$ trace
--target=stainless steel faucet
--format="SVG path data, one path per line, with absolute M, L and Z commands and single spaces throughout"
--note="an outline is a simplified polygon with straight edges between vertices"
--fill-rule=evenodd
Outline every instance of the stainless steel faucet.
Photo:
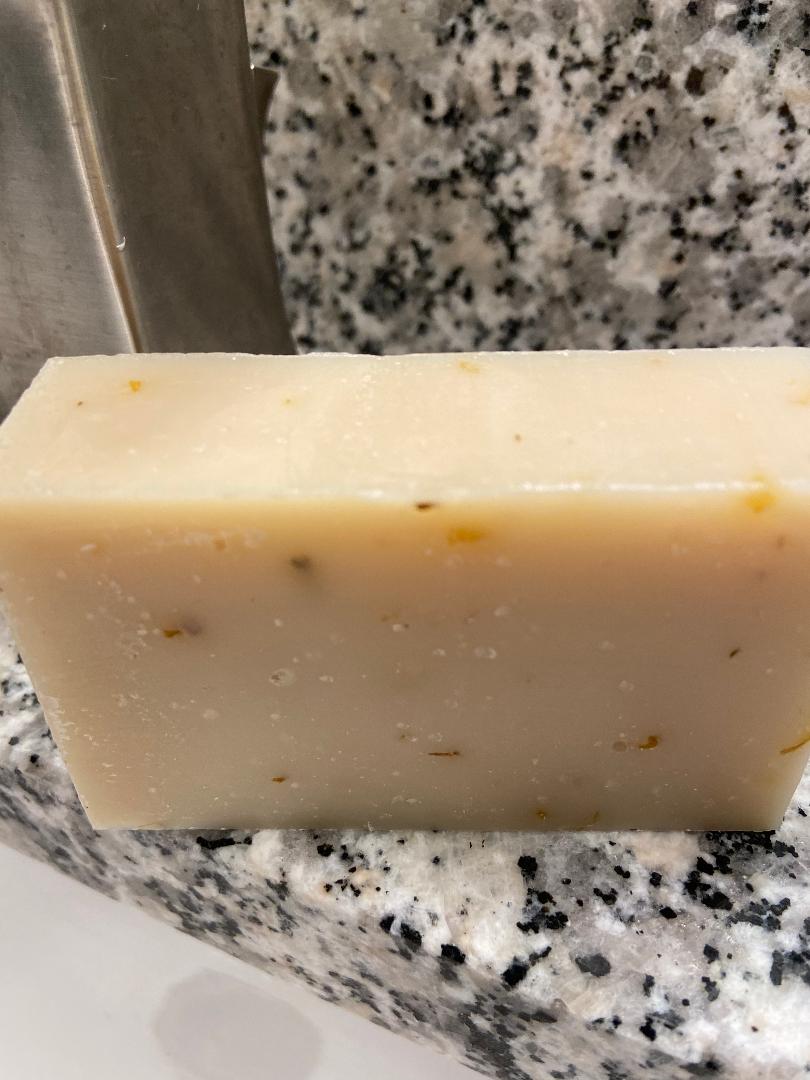
M 278 281 L 261 159 L 261 127 L 257 122 L 257 102 L 267 104 L 272 77 L 251 71 L 242 0 L 0 0 L 0 419 L 49 355 L 141 351 L 203 351 L 294 352 Z

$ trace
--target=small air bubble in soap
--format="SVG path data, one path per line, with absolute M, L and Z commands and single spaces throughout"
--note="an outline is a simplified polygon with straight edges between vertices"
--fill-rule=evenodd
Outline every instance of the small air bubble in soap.
M 205 709 L 202 715 L 205 720 L 214 720 L 218 719 L 220 714 L 218 710 L 213 708 Z
M 511 609 L 508 605 L 504 604 L 497 607 L 494 611 L 495 617 L 501 618 L 509 616 L 511 613 Z
M 485 646 L 477 646 L 473 651 L 474 656 L 483 659 L 495 659 L 497 656 L 497 652 L 494 648 Z

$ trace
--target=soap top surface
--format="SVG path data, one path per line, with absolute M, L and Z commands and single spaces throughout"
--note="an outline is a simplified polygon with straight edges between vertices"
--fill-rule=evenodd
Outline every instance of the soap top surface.
M 810 488 L 810 348 L 452 354 L 379 357 L 337 354 L 262 356 L 223 354 L 165 354 L 51 359 L 0 429 L 0 499 L 13 502 L 46 498 L 164 500 L 303 498 L 413 499 L 418 498 L 496 498 L 530 492 L 605 491 L 720 491 L 774 484 L 800 490 Z

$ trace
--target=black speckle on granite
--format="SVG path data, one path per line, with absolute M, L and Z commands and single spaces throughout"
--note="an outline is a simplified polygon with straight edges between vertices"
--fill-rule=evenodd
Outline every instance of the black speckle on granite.
M 686 92 L 694 96 L 701 96 L 705 93 L 704 86 L 704 72 L 699 68 L 693 66 L 687 72 L 684 84 Z
M 409 946 L 414 951 L 420 949 L 422 944 L 422 936 L 420 932 L 405 922 L 401 922 L 399 932 L 400 936 Z
M 464 953 L 456 945 L 449 943 L 443 943 L 441 946 L 441 957 L 454 963 L 459 964 L 463 964 L 466 958 Z
M 554 1024 L 558 1022 L 558 1017 L 546 1010 L 542 1009 L 535 1009 L 530 1012 L 524 1012 L 522 1011 L 518 1014 L 520 1018 L 528 1023 Z
M 708 1059 L 704 1061 L 694 1063 L 690 1063 L 684 1066 L 684 1071 L 691 1076 L 702 1077 L 712 1077 L 722 1073 L 724 1071 L 720 1063 L 712 1059 Z
M 608 1060 L 600 1062 L 600 1067 L 606 1080 L 632 1080 L 630 1075 L 619 1063 Z
M 504 1080 L 532 1080 L 531 1074 L 526 1072 L 518 1065 L 510 1041 L 504 1037 L 503 1030 L 495 1030 L 495 1024 L 491 1030 L 482 1022 L 476 1023 L 476 1019 L 481 1020 L 482 1010 L 476 1009 L 462 1013 L 459 1026 L 466 1052 L 467 1061 L 476 1071 Z
M 733 907 L 733 902 L 726 893 L 719 889 L 715 889 L 700 879 L 699 871 L 691 871 L 684 885 L 684 889 L 689 896 L 711 910 L 720 911 L 731 911 Z
M 770 902 L 765 899 L 750 901 L 745 909 L 736 913 L 732 918 L 732 922 L 745 922 L 762 928 L 770 932 L 781 930 L 781 917 L 791 904 L 789 898 L 785 897 L 777 902 Z
M 610 907 L 614 906 L 618 898 L 618 891 L 614 888 L 603 890 L 598 887 L 594 887 L 593 891 L 594 895 L 601 899 L 604 904 Z
M 797 948 L 787 951 L 775 950 L 772 954 L 769 976 L 771 983 L 775 986 L 781 986 L 785 977 L 799 980 L 810 988 L 810 933 L 799 934 Z
M 202 848 L 206 850 L 211 851 L 235 845 L 238 842 L 232 837 L 207 838 L 202 836 L 197 836 L 196 843 Z
M 532 879 L 536 875 L 538 867 L 537 861 L 533 856 L 527 855 L 521 855 L 517 863 L 524 877 L 528 880 Z
M 648 1016 L 645 1020 L 644 1024 L 639 1027 L 639 1030 L 643 1036 L 651 1041 L 655 1041 L 657 1034 L 650 1017 Z
M 546 890 L 529 887 L 526 892 L 521 918 L 517 923 L 518 929 L 525 933 L 539 934 L 541 930 L 554 931 L 563 930 L 569 922 L 568 915 L 562 911 L 556 910 L 557 906 L 554 896 Z
M 575 957 L 575 962 L 580 971 L 598 977 L 603 977 L 608 975 L 611 971 L 611 965 L 607 958 L 599 952 L 585 956 L 579 956 Z
M 502 978 L 505 984 L 511 988 L 516 986 L 527 976 L 529 969 L 529 964 L 523 961 L 516 959 L 502 972 Z
M 342 988 L 348 992 L 348 996 L 352 1001 L 356 1002 L 370 1010 L 372 1014 L 379 1014 L 380 1010 L 376 996 L 366 983 L 355 978 L 333 971 L 328 972 Z
M 701 981 L 709 1001 L 714 1001 L 719 997 L 720 991 L 716 982 L 707 976 L 701 976 Z

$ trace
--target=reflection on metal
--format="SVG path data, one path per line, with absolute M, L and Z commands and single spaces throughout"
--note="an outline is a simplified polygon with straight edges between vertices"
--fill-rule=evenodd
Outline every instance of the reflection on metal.
M 0 7 L 0 418 L 11 406 L 48 355 L 142 350 L 294 352 L 285 317 L 272 241 L 261 158 L 261 133 L 276 76 L 250 67 L 243 6 L 230 0 L 126 0 L 2 0 Z
M 278 79 L 278 74 L 270 69 L 252 66 L 256 110 L 260 133 L 263 133 L 267 114 Z

